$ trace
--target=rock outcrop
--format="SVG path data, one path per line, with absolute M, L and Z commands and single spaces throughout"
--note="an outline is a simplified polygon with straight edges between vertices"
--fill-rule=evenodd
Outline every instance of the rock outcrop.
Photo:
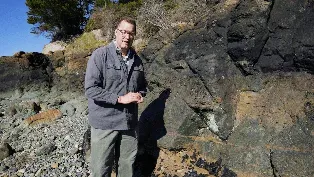
M 0 60 L 0 82 L 2 83 L 0 86 L 0 97 L 10 97 L 11 95 L 8 96 L 7 93 L 14 93 L 15 90 L 26 90 L 31 89 L 36 90 L 39 88 L 49 88 L 51 83 L 51 73 L 52 69 L 50 66 L 50 60 L 46 55 L 39 53 L 33 52 L 35 53 L 22 53 L 15 57 L 1 57 Z
M 160 152 L 161 147 L 176 152 L 183 149 L 190 152 L 180 156 L 182 163 L 188 162 L 215 176 L 257 176 L 261 177 L 276 176 L 313 176 L 314 142 L 314 37 L 313 33 L 314 19 L 314 2 L 305 0 L 228 0 L 209 3 L 200 1 L 202 8 L 206 7 L 216 13 L 201 17 L 197 23 L 189 24 L 188 29 L 178 25 L 172 29 L 162 29 L 145 43 L 144 49 L 139 53 L 144 61 L 150 91 L 147 95 L 144 103 L 140 105 L 140 137 L 141 155 L 151 155 L 154 165 L 163 163 L 156 159 L 160 155 L 168 156 L 166 152 Z M 3 99 L 9 95 L 11 100 L 16 97 L 20 98 L 34 98 L 34 96 L 24 94 L 26 91 L 47 88 L 49 107 L 59 107 L 65 116 L 87 116 L 86 102 L 82 100 L 76 101 L 77 95 L 83 95 L 84 72 L 90 53 L 67 53 L 63 51 L 55 51 L 48 56 L 36 53 L 31 54 L 19 53 L 13 57 L 1 57 L 0 80 L 2 84 L 0 89 L 3 106 L 7 101 Z M 75 153 L 79 151 L 85 156 L 89 155 L 90 132 L 86 131 L 82 150 L 74 149 Z M 8 108 L 2 117 L 19 115 L 22 113 L 15 107 Z M 39 154 L 46 155 L 59 150 L 53 143 Z M 185 171 L 175 168 L 179 174 L 186 175 Z M 189 153 L 198 151 L 199 159 Z M 152 169 L 156 167 L 142 163 Z M 164 163 L 169 169 L 172 164 Z
M 148 43 L 148 47 L 141 53 L 146 62 L 146 69 L 151 91 L 148 95 L 148 103 L 141 109 L 145 110 L 146 105 L 156 99 L 158 94 L 165 88 L 170 88 L 171 92 L 163 112 L 164 126 L 167 132 L 164 136 L 158 139 L 158 146 L 170 149 L 178 149 L 194 147 L 209 159 L 216 161 L 221 158 L 221 165 L 230 169 L 239 176 L 312 176 L 313 171 L 309 164 L 313 164 L 314 153 L 312 149 L 314 140 L 312 129 L 314 123 L 311 118 L 311 106 L 313 102 L 313 75 L 312 60 L 314 56 L 312 51 L 314 38 L 308 25 L 312 24 L 313 3 L 308 1 L 243 1 L 236 2 L 230 13 L 224 16 L 215 16 L 197 24 L 195 28 L 179 34 L 172 43 L 165 44 L 162 34 L 158 35 Z
M 66 43 L 61 41 L 58 41 L 50 43 L 46 45 L 45 45 L 42 51 L 43 54 L 48 54 L 53 53 L 58 51 L 62 51 L 65 50 L 66 46 Z

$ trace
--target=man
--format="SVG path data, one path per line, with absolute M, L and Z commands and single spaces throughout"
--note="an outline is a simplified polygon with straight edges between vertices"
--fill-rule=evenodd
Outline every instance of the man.
M 97 177 L 110 177 L 111 175 L 114 159 L 118 160 L 117 176 L 124 177 L 133 177 L 134 162 L 137 152 L 137 139 L 135 130 L 137 125 L 138 117 L 138 104 L 143 102 L 143 97 L 146 92 L 146 81 L 144 75 L 143 65 L 141 59 L 131 47 L 136 33 L 136 24 L 134 20 L 126 18 L 120 21 L 115 31 L 115 35 L 116 39 L 106 46 L 95 50 L 88 62 L 85 79 L 85 93 L 88 98 L 89 118 L 89 122 L 91 126 L 91 168 L 92 176 Z

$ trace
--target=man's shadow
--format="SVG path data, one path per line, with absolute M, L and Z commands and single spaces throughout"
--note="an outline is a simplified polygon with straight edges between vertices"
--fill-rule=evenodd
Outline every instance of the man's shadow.
M 144 177 L 150 177 L 154 170 L 155 169 L 160 150 L 157 145 L 157 140 L 164 136 L 167 132 L 164 123 L 164 113 L 166 100 L 169 98 L 171 91 L 170 87 L 161 92 L 158 98 L 151 102 L 147 107 L 142 113 L 140 117 L 138 126 L 139 142 L 139 148 L 137 157 L 136 162 L 136 172 L 137 176 Z

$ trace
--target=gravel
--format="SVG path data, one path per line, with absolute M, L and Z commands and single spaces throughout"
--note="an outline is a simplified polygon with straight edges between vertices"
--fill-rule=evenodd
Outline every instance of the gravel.
M 86 177 L 90 175 L 89 167 L 89 163 L 85 161 L 80 152 L 84 134 L 88 127 L 87 115 L 87 111 L 76 112 L 71 116 L 64 115 L 63 117 L 53 122 L 40 124 L 29 127 L 25 127 L 21 126 L 22 121 L 26 118 L 24 113 L 17 113 L 13 116 L 5 113 L 0 117 L 0 132 L 1 144 L 7 143 L 15 150 L 14 154 L 6 158 L 0 162 L 0 176 L 22 176 L 26 177 L 43 176 L 77 176 Z M 0 102 L 0 110 L 8 110 L 11 102 L 6 99 Z M 84 99 L 79 104 L 85 104 Z

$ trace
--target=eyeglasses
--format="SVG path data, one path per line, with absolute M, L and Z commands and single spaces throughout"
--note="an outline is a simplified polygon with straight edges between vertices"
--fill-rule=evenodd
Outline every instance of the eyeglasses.
M 135 35 L 135 33 L 133 32 L 128 31 L 124 30 L 116 29 L 124 36 L 127 34 L 130 36 L 134 37 Z

